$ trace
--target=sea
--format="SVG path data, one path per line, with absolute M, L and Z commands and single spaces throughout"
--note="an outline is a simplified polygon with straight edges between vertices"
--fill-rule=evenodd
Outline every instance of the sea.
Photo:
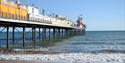
M 56 44 L 52 47 L 51 48 L 52 52 L 53 51 L 68 53 L 73 52 L 76 53 L 80 53 L 80 52 L 84 53 L 82 52 L 87 53 L 105 53 L 103 52 L 108 53 L 125 53 L 125 31 L 87 31 L 85 35 L 77 36 L 71 37 L 73 38 L 66 39 Z
M 125 31 L 86 31 L 86 34 L 84 35 L 80 35 L 74 36 L 70 38 L 61 40 L 62 41 L 56 42 L 55 42 L 51 45 L 49 45 L 45 47 L 40 47 L 38 48 L 43 49 L 43 51 L 54 53 L 52 55 L 50 54 L 46 54 L 41 57 L 42 59 L 43 57 L 45 58 L 40 60 L 44 60 L 46 58 L 47 58 L 46 61 L 49 63 L 49 62 L 56 63 L 125 63 Z

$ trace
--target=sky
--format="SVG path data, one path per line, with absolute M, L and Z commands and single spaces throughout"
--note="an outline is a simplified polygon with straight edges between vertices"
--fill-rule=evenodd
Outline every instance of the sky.
M 82 15 L 83 19 L 83 22 L 87 25 L 87 29 L 85 30 L 92 31 L 97 31 L 112 30 L 110 31 L 115 30 L 125 30 L 125 0 L 21 0 L 22 5 L 23 4 L 32 5 L 32 4 L 36 7 L 37 7 L 42 11 L 43 8 L 45 10 L 47 15 L 50 14 L 54 13 L 55 14 L 63 15 L 64 16 L 69 17 L 75 22 L 77 20 L 78 16 Z

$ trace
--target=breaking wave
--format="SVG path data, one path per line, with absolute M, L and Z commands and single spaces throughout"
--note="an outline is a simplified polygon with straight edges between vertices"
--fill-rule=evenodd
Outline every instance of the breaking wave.
M 62 53 L 60 54 L 34 54 L 36 55 L 32 54 L 23 54 L 13 55 L 15 54 L 7 55 L 0 55 L 0 60 L 4 60 L 2 59 L 7 60 L 20 60 L 35 61 L 40 62 L 40 61 L 52 63 L 125 63 L 125 54 L 117 53 L 111 53 L 113 54 L 107 53 L 102 53 L 104 54 L 100 53 L 99 54 L 85 53 L 68 53 L 64 54 Z

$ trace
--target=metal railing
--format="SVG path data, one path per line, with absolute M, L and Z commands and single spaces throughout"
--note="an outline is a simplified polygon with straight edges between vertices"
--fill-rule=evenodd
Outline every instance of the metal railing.
M 9 19 L 20 20 L 28 20 L 28 16 L 24 16 L 26 17 L 15 14 L 13 14 L 5 12 L 0 11 L 0 17 L 5 19 Z
M 29 17 L 28 13 L 27 16 L 23 16 L 15 14 L 13 14 L 5 12 L 0 11 L 0 18 L 9 19 L 17 20 L 21 20 L 28 21 L 41 23 L 52 24 L 52 23 L 51 19 L 50 21 L 45 19 L 44 17 L 42 18 Z M 72 24 L 64 24 L 66 25 L 70 25 L 72 27 L 76 27 Z M 52 19 L 51 16 L 50 18 Z M 57 19 L 56 21 L 58 21 Z

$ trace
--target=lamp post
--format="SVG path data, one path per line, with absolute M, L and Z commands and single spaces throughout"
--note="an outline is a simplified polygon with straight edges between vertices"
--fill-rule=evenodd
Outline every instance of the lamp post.
M 33 17 L 32 20 L 33 21 L 34 21 L 34 8 L 35 10 L 34 5 L 35 4 L 32 4 L 32 8 L 30 9 L 32 9 L 32 13 L 31 14 L 33 14 L 33 15 L 30 15 Z
M 44 21 L 45 10 L 42 10 L 43 20 Z
M 34 20 L 34 12 L 33 3 L 32 5 L 32 9 L 33 17 L 33 22 Z

